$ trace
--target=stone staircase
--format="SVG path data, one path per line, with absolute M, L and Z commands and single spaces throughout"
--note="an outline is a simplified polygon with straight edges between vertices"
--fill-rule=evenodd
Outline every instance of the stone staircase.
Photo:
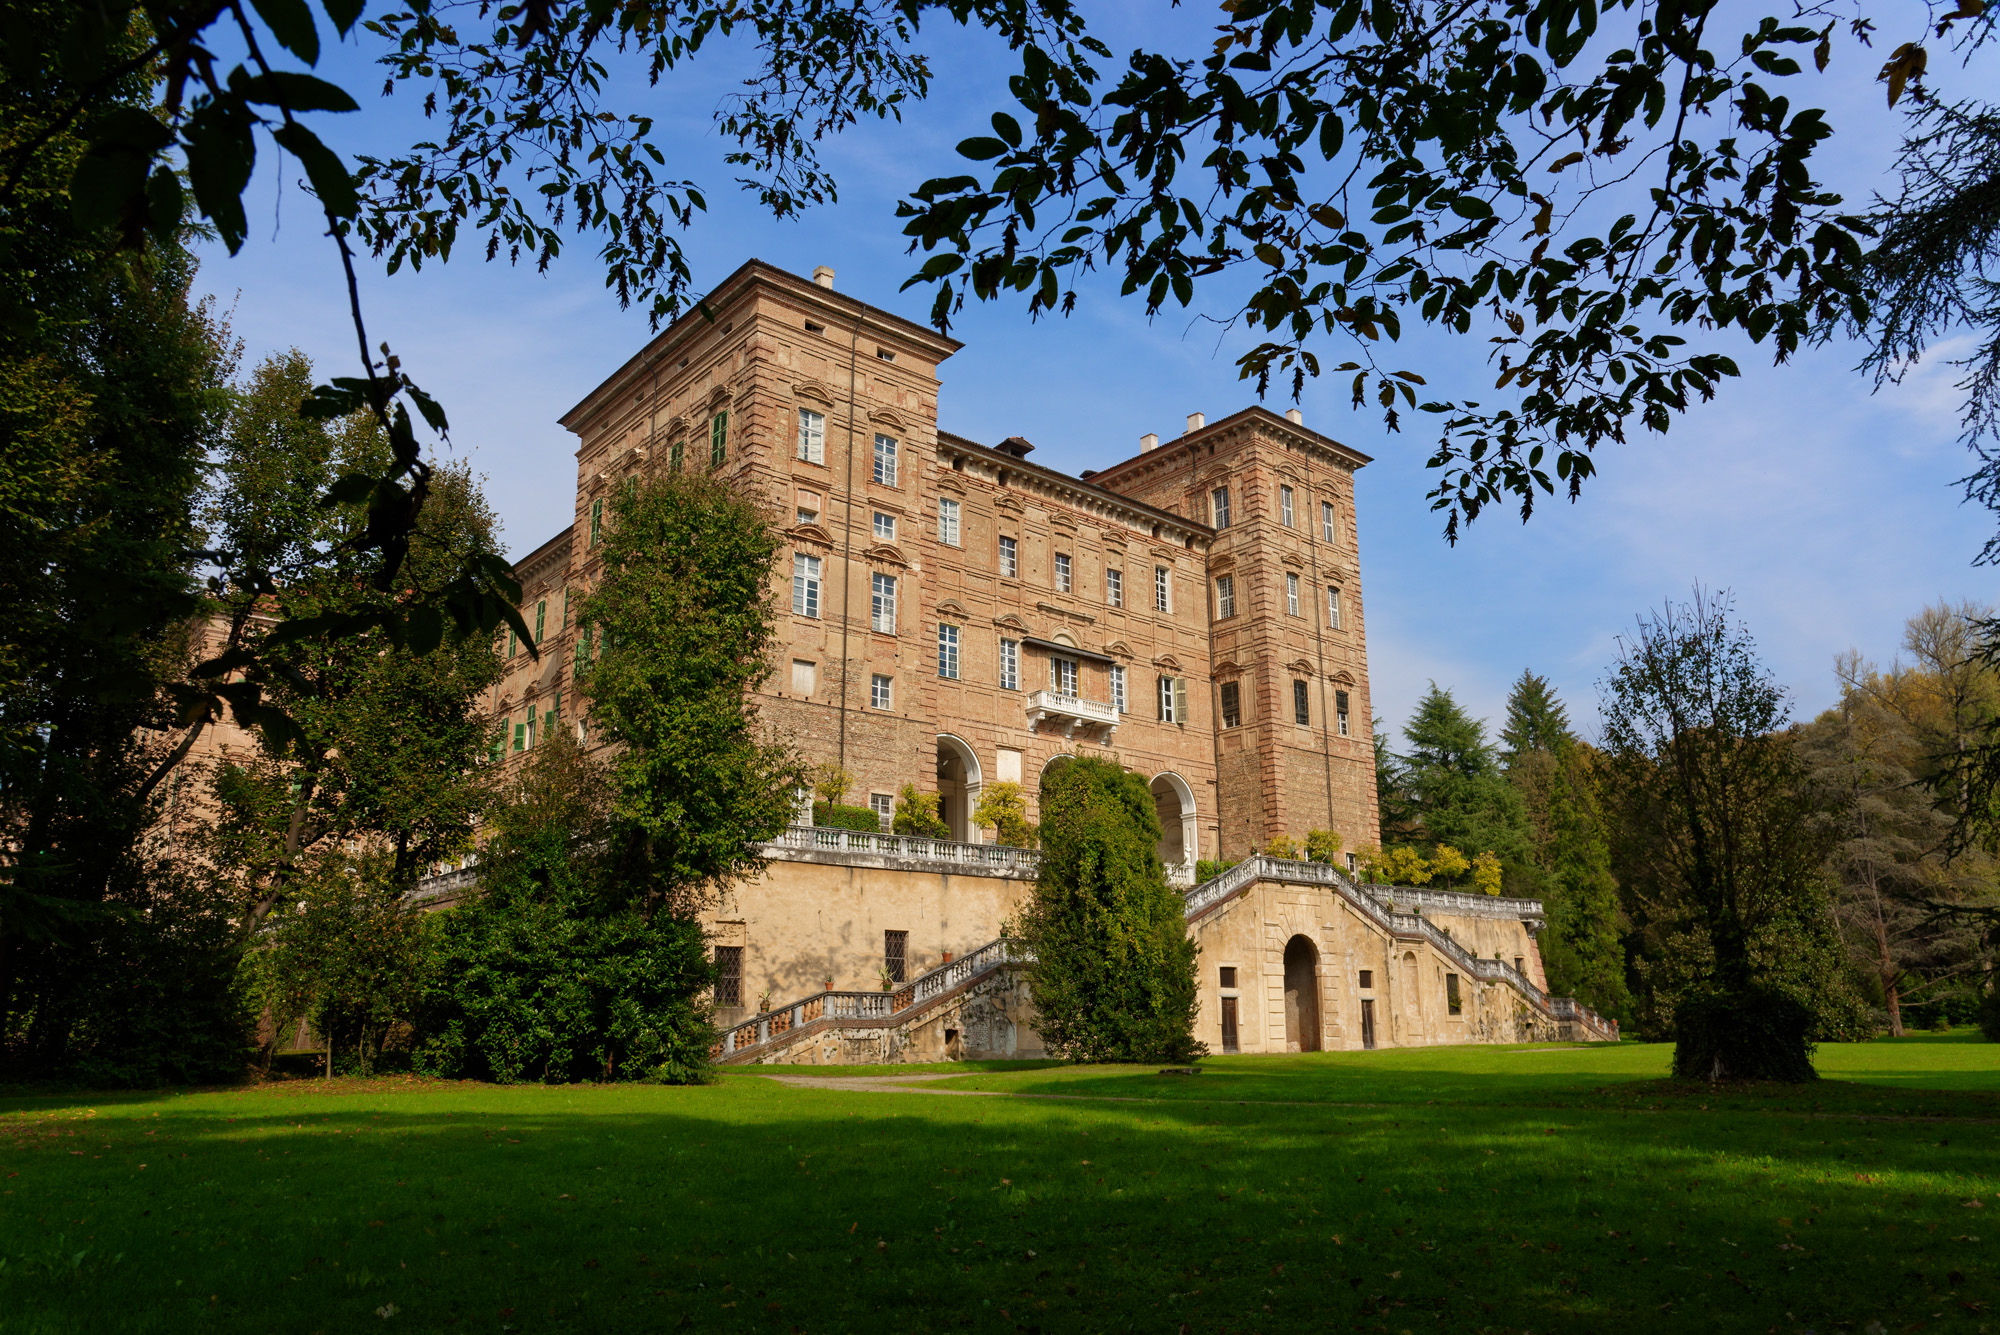
M 865 1061 L 947 1060 L 960 1056 L 1016 1056 L 1019 1029 L 1026 1017 L 1026 990 L 1019 973 L 1033 958 L 1022 946 L 1002 939 L 990 943 L 888 992 L 825 991 L 761 1014 L 727 1029 L 712 1054 L 717 1062 L 830 1064 Z M 1511 989 L 1553 1037 L 1566 1041 L 1619 1041 L 1619 1026 L 1571 998 L 1551 996 L 1506 961 L 1480 959 L 1417 912 L 1397 911 L 1398 900 L 1463 912 L 1501 912 L 1528 920 L 1541 916 L 1539 903 L 1357 885 L 1333 866 L 1258 855 L 1185 893 L 1185 912 L 1190 923 L 1217 912 L 1259 880 L 1318 885 L 1332 890 L 1392 940 L 1423 941 L 1467 976 Z M 985 1041 L 967 1037 L 985 1028 Z

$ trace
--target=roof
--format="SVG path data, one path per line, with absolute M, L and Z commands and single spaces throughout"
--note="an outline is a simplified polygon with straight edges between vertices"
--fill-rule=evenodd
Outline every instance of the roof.
M 1150 450 L 1111 465 L 1095 474 L 1091 483 L 1100 485 L 1120 472 L 1142 462 L 1158 462 L 1168 451 L 1201 442 L 1232 427 L 1251 421 L 1301 439 L 1306 445 L 1320 450 L 1354 470 L 1372 463 L 1372 457 L 1258 405 L 1253 405 Z
M 1112 504 L 1204 538 L 1213 538 L 1215 531 L 1211 526 L 1137 500 L 1115 490 L 1028 461 L 1008 451 L 986 446 L 963 436 L 941 430 L 937 434 L 940 451 L 951 448 L 985 458 L 997 467 L 1097 496 Z

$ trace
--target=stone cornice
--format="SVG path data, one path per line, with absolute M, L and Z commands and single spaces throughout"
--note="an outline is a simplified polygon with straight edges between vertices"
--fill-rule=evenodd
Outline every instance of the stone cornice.
M 938 434 L 940 477 L 951 477 L 950 460 L 954 454 L 979 461 L 1001 478 L 1003 486 L 1050 497 L 1072 508 L 1119 523 L 1133 534 L 1163 538 L 1170 536 L 1205 549 L 1214 536 L 1214 529 L 1099 486 L 1097 482 L 1078 479 L 942 430 Z
M 1115 489 L 1121 481 L 1134 481 L 1168 467 L 1186 467 L 1194 450 L 1201 445 L 1218 445 L 1224 440 L 1253 431 L 1289 449 L 1296 449 L 1343 471 L 1353 472 L 1373 461 L 1371 457 L 1259 406 L 1252 406 L 1137 456 L 1116 463 L 1094 475 L 1092 483 Z

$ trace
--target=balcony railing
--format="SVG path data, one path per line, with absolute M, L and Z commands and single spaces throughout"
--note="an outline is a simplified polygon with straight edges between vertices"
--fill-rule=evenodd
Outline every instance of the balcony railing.
M 1113 704 L 1048 690 L 1032 692 L 1027 698 L 1025 708 L 1032 725 L 1039 725 L 1045 721 L 1053 721 L 1062 725 L 1067 738 L 1078 725 L 1103 727 L 1107 739 L 1119 725 L 1119 712 Z
M 782 832 L 766 846 L 775 850 L 794 849 L 803 851 L 871 854 L 900 860 L 947 864 L 1033 879 L 1039 870 L 1039 851 L 996 844 L 979 844 L 813 826 L 792 826 Z

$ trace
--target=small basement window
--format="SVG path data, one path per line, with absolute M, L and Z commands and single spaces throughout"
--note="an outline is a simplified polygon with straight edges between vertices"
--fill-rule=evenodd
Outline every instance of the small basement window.
M 895 362 L 895 354 L 888 350 L 877 347 L 876 354 L 879 359 L 885 362 Z

